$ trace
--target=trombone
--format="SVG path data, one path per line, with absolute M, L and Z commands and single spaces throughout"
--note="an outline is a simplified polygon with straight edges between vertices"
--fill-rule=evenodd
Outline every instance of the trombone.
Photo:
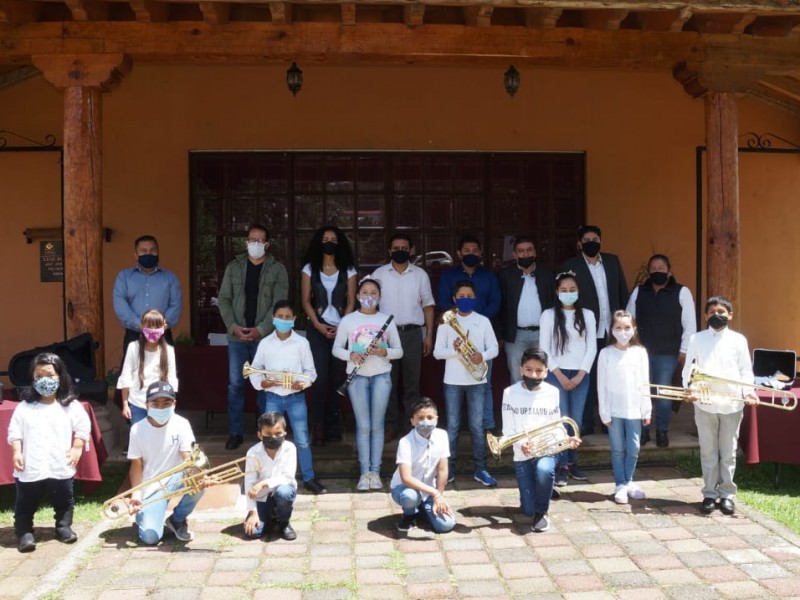
M 655 393 L 646 395 L 652 398 L 686 402 L 696 400 L 699 404 L 712 405 L 724 405 L 737 402 L 744 403 L 744 399 L 741 388 L 751 389 L 759 394 L 758 406 L 764 406 L 792 412 L 797 406 L 798 400 L 795 394 L 789 390 L 779 390 L 771 387 L 728 379 L 704 373 L 695 363 L 691 368 L 687 388 L 664 385 L 648 384 L 647 388 L 654 388 Z M 720 388 L 719 386 L 738 386 L 738 391 Z
M 487 444 L 489 449 L 494 456 L 499 458 L 503 449 L 518 442 L 528 440 L 529 450 L 532 457 L 538 458 L 555 454 L 574 447 L 573 439 L 566 430 L 565 425 L 572 427 L 576 439 L 580 443 L 580 428 L 574 420 L 568 417 L 564 417 L 540 427 L 499 438 L 487 432 Z
M 211 468 L 209 460 L 198 444 L 194 444 L 189 457 L 180 464 L 157 475 L 107 500 L 102 506 L 102 513 L 111 520 L 130 513 L 129 509 L 131 497 L 134 492 L 155 488 L 142 503 L 140 509 L 151 504 L 187 494 L 194 495 L 202 489 L 206 479 L 213 485 L 235 481 L 249 473 L 257 472 L 260 468 L 258 459 L 254 457 L 245 457 Z M 249 460 L 252 468 L 244 472 L 239 464 Z M 172 480 L 176 475 L 182 475 L 178 480 Z
M 243 364 L 242 377 L 247 378 L 253 374 L 261 374 L 265 375 L 267 380 L 278 383 L 282 388 L 293 389 L 293 384 L 298 381 L 302 382 L 302 388 L 303 390 L 311 386 L 311 376 L 303 373 L 293 373 L 289 371 L 281 371 L 258 369 L 253 368 L 248 361 Z
M 472 378 L 479 382 L 486 378 L 488 371 L 488 366 L 485 360 L 477 364 L 472 362 L 472 357 L 478 354 L 478 350 L 472 342 L 457 319 L 457 309 L 451 309 L 442 314 L 442 320 L 444 324 L 448 324 L 454 329 L 461 340 L 461 342 L 456 351 L 456 356 L 466 369 Z

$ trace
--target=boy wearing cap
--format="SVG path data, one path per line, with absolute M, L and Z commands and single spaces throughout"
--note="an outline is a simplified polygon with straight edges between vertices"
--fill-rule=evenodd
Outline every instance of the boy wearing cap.
M 132 425 L 127 458 L 131 460 L 130 479 L 132 488 L 177 466 L 190 457 L 195 440 L 189 421 L 183 417 L 174 414 L 175 400 L 175 389 L 167 382 L 159 381 L 151 384 L 147 389 L 146 402 L 147 418 Z M 139 538 L 144 544 L 155 545 L 161 540 L 165 527 L 174 533 L 178 540 L 186 542 L 193 540 L 193 534 L 188 530 L 187 519 L 204 493 L 184 494 L 170 517 L 165 520 L 168 500 L 158 497 L 181 488 L 182 473 L 176 473 L 165 482 L 158 483 L 132 493 L 129 508 L 130 515 L 135 515 Z

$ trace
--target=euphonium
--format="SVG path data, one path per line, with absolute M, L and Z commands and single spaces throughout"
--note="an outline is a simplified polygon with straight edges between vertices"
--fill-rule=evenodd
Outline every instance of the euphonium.
M 461 343 L 457 350 L 457 357 L 467 370 L 472 377 L 477 381 L 481 381 L 487 376 L 488 370 L 488 366 L 485 360 L 477 364 L 472 362 L 472 357 L 479 352 L 468 338 L 468 334 L 464 331 L 457 319 L 457 309 L 452 309 L 445 312 L 442 316 L 443 323 L 448 324 L 454 329 L 461 340 Z
M 303 385 L 303 390 L 311 386 L 311 377 L 303 373 L 294 373 L 287 371 L 280 371 L 256 369 L 252 367 L 248 361 L 243 364 L 242 376 L 246 378 L 253 374 L 264 374 L 268 380 L 273 381 L 280 384 L 280 386 L 288 389 L 292 388 L 293 382 L 302 381 Z
M 567 416 L 537 428 L 498 438 L 487 432 L 487 445 L 492 454 L 499 458 L 502 450 L 520 441 L 528 440 L 530 455 L 537 458 L 558 453 L 573 447 L 572 439 L 564 425 L 570 425 L 574 433 L 574 437 L 580 440 L 580 428 L 576 422 Z

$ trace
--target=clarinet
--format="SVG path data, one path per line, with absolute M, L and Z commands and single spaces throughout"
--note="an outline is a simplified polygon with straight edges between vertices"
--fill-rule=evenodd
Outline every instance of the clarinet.
M 354 366 L 355 367 L 348 376 L 345 382 L 337 389 L 337 393 L 346 397 L 349 386 L 357 374 L 364 361 L 369 356 L 371 351 L 376 347 L 384 333 L 394 318 L 393 314 L 389 316 L 386 321 L 364 350 L 360 354 L 362 361 Z

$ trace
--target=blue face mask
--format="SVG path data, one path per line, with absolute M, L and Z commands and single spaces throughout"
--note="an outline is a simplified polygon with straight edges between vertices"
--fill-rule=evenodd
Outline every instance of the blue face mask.
M 294 319 L 290 320 L 284 319 L 273 318 L 272 323 L 276 330 L 281 333 L 286 333 L 292 330 L 294 323 Z
M 454 300 L 459 311 L 466 314 L 472 312 L 475 308 L 476 302 L 476 298 L 458 298 Z
M 158 255 L 146 254 L 138 256 L 138 262 L 142 267 L 146 269 L 150 269 L 154 268 L 158 265 L 159 259 Z
M 481 256 L 474 254 L 465 254 L 462 258 L 463 264 L 469 267 L 473 267 L 478 265 L 481 260 Z
M 167 423 L 174 413 L 174 405 L 166 408 L 159 408 L 149 407 L 147 410 L 147 414 L 149 418 L 150 418 L 158 424 L 163 425 Z
M 49 397 L 54 395 L 57 391 L 60 385 L 60 378 L 56 376 L 57 377 L 42 377 L 34 380 L 33 383 L 34 390 L 42 397 Z
M 575 304 L 579 296 L 578 292 L 558 292 L 558 298 L 562 305 L 567 306 L 571 306 Z

